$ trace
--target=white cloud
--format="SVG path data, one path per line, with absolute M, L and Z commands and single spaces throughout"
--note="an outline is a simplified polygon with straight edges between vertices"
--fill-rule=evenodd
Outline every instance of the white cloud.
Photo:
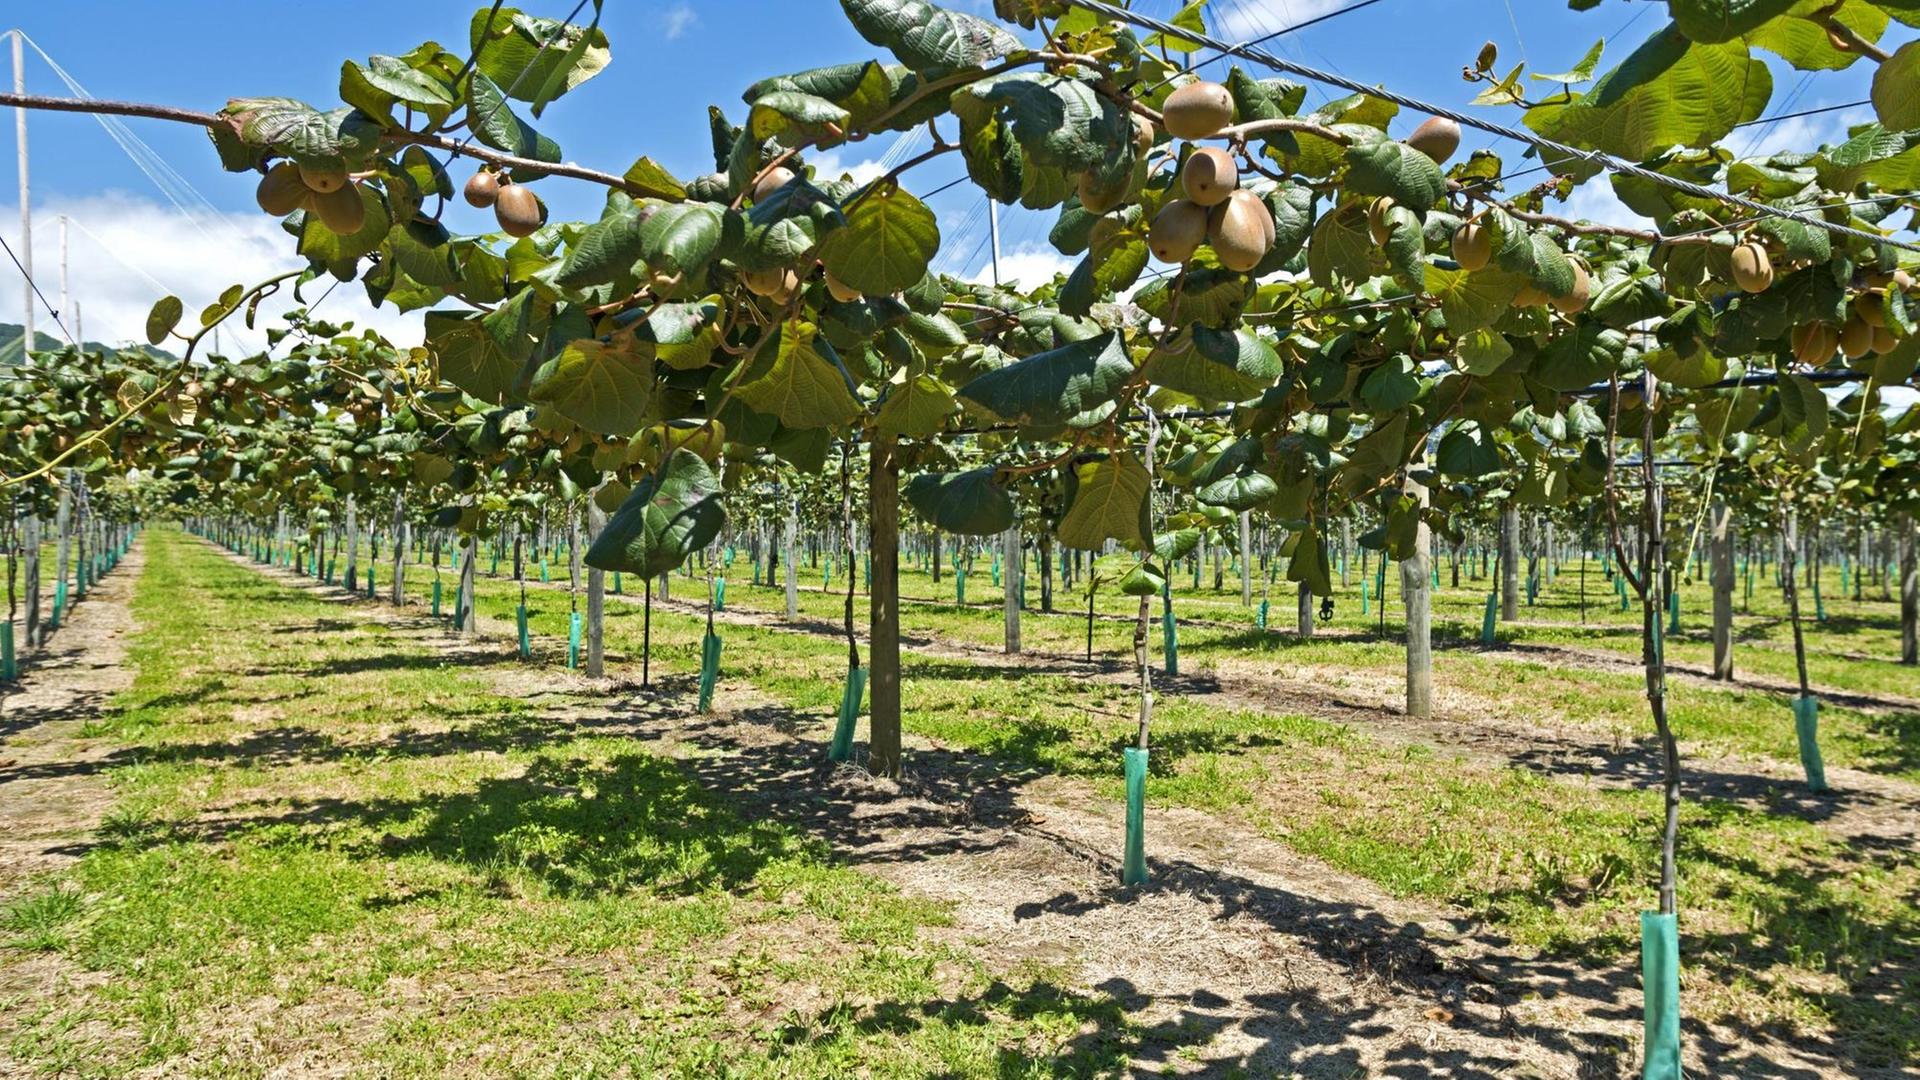
M 1783 152 L 1808 152 L 1824 145 L 1845 141 L 1847 126 L 1871 119 L 1871 112 L 1861 109 L 1839 111 L 1808 116 L 1798 116 L 1778 121 L 1765 121 L 1742 130 L 1723 142 L 1742 157 L 1764 157 Z M 1814 104 L 1808 108 L 1822 107 Z
M 828 180 L 840 179 L 844 174 L 856 183 L 865 183 L 884 175 L 888 167 L 881 160 L 869 158 L 848 163 L 839 149 L 809 155 L 807 163 L 814 167 L 816 178 Z
M 252 285 L 305 264 L 277 220 L 264 214 L 187 214 L 137 195 L 115 191 L 78 198 L 55 198 L 34 206 L 35 279 L 49 303 L 59 306 L 59 215 L 70 217 L 68 275 L 71 299 L 79 305 L 84 338 L 113 345 L 144 341 L 146 316 L 155 301 L 169 292 L 183 299 L 190 323 L 232 283 Z M 372 308 L 358 282 L 340 283 L 316 314 L 335 323 L 351 320 L 357 328 L 372 327 L 400 346 L 418 345 L 422 336 L 422 314 Z M 265 329 L 296 302 L 289 287 L 262 303 L 255 330 L 248 331 L 238 316 L 222 326 L 222 347 L 227 354 L 240 355 L 266 348 Z M 17 273 L 0 274 L 0 321 L 20 321 L 22 286 Z M 57 338 L 60 332 L 42 308 L 36 312 L 36 329 Z M 330 282 L 318 280 L 302 288 L 308 303 L 317 301 Z
M 1243 0 L 1232 7 L 1209 11 L 1209 25 L 1216 37 L 1236 43 L 1261 38 L 1331 11 L 1342 4 L 1345 0 Z
M 1051 246 L 1021 246 L 1012 252 L 1002 252 L 999 262 L 1001 284 L 1027 289 L 1031 289 L 1052 280 L 1056 274 L 1070 274 L 1077 262 L 1064 256 Z M 994 277 L 991 258 L 984 258 L 980 265 L 966 279 L 974 283 L 990 283 Z
M 679 39 L 698 22 L 698 15 L 688 3 L 678 3 L 666 11 L 662 17 L 663 35 L 666 40 L 671 41 Z

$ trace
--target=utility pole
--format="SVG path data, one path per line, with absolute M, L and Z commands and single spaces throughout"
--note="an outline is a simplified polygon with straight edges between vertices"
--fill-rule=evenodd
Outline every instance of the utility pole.
M 68 317 L 69 307 L 68 258 L 68 217 L 63 214 L 58 216 L 59 256 L 59 290 L 60 300 L 58 312 L 63 321 Z
M 18 161 L 20 236 L 20 257 L 23 276 L 23 320 L 22 359 L 35 342 L 32 278 L 33 268 L 32 252 L 28 147 L 27 134 L 27 109 L 16 107 L 16 138 Z M 23 33 L 16 29 L 12 34 L 11 50 L 14 76 L 14 92 L 18 95 L 25 95 L 23 48 Z

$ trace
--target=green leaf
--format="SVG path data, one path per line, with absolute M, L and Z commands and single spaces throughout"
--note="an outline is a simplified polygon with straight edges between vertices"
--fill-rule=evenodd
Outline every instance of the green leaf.
M 679 271 L 691 275 L 705 266 L 713 257 L 725 236 L 726 216 L 724 209 L 714 203 L 692 202 L 661 207 L 641 225 L 638 234 L 639 255 L 652 269 L 669 273 Z
M 1033 355 L 973 379 L 960 389 L 959 395 L 1004 420 L 1032 426 L 1060 425 L 1079 414 L 1109 402 L 1135 371 L 1120 332 L 1113 331 Z
M 417 69 L 401 58 L 376 54 L 364 66 L 349 60 L 342 64 L 339 91 L 342 100 L 371 116 L 389 123 L 393 122 L 392 110 L 397 105 L 403 105 L 425 117 L 431 126 L 437 127 L 450 115 L 458 101 L 451 87 L 431 73 Z
M 1581 318 L 1571 331 L 1561 331 L 1541 350 L 1530 374 L 1552 390 L 1567 391 L 1581 389 L 1605 378 L 1614 371 L 1625 352 L 1627 342 L 1625 335 L 1590 318 Z
M 438 362 L 441 377 L 471 396 L 491 404 L 500 404 L 511 392 L 525 362 L 525 352 L 516 358 L 509 348 L 509 343 L 518 341 L 507 330 L 507 321 L 489 327 L 488 321 L 507 311 L 524 312 L 528 290 L 519 294 L 520 303 L 503 306 L 494 313 L 430 311 L 425 315 L 425 346 Z M 531 343 L 527 338 L 523 346 L 530 351 Z
M 1397 473 L 1404 461 L 1408 415 L 1402 411 L 1383 424 L 1379 424 L 1353 444 L 1347 463 L 1339 470 L 1336 480 L 1337 489 L 1351 495 L 1371 489 Z
M 1828 427 L 1829 407 L 1827 399 L 1812 381 L 1797 373 L 1782 373 L 1777 385 L 1781 414 L 1781 433 L 1790 451 L 1797 454 L 1808 450 L 1824 436 Z
M 561 150 L 557 144 L 537 131 L 515 114 L 498 86 L 481 71 L 469 73 L 467 88 L 467 105 L 474 136 L 480 143 L 514 155 L 546 162 L 560 162 Z
M 157 347 L 172 333 L 184 316 L 184 304 L 177 296 L 168 295 L 156 302 L 150 310 L 146 323 L 146 333 L 149 344 Z
M 1792 7 L 1796 0 L 1669 0 L 1670 14 L 1679 33 L 1696 42 L 1713 43 L 1724 42 L 1739 38 Z
M 1401 354 L 1389 358 L 1369 373 L 1360 387 L 1360 397 L 1369 409 L 1378 412 L 1390 412 L 1401 408 L 1410 403 L 1419 395 L 1421 388 L 1417 367 L 1408 356 Z
M 1239 401 L 1253 397 L 1272 384 L 1282 371 L 1281 359 L 1271 343 L 1249 331 L 1222 331 L 1196 325 L 1187 332 L 1174 335 L 1165 346 L 1155 349 L 1144 364 L 1144 373 L 1152 383 L 1210 402 Z
M 362 161 L 377 148 L 381 129 L 376 119 L 355 109 L 343 108 L 323 113 L 293 98 L 233 98 L 222 112 L 238 135 L 248 145 L 316 167 L 341 167 L 344 163 Z
M 1435 460 L 1437 468 L 1444 474 L 1465 479 L 1470 479 L 1500 471 L 1505 465 L 1491 432 L 1472 421 L 1464 421 L 1452 428 L 1441 440 L 1437 448 Z
M 1425 270 L 1425 291 L 1440 300 L 1442 313 L 1448 328 L 1458 335 L 1496 323 L 1506 312 L 1526 281 L 1518 275 L 1490 268 L 1469 272 L 1430 265 Z
M 1328 554 L 1315 525 L 1310 522 L 1306 530 L 1294 538 L 1293 553 L 1287 572 L 1287 580 L 1306 585 L 1312 594 L 1326 596 L 1333 595 Z
M 913 439 L 928 438 L 941 430 L 956 408 L 957 402 L 952 390 L 935 376 L 928 374 L 911 375 L 902 368 L 895 375 L 876 412 L 876 427 L 884 434 Z
M 1424 211 L 1439 202 L 1446 193 L 1445 177 L 1433 159 L 1405 143 L 1390 139 L 1382 139 L 1370 145 L 1354 145 L 1347 153 L 1348 169 L 1344 186 L 1350 192 L 1375 196 L 1392 196 L 1399 205 L 1414 211 Z
M 1880 123 L 1889 129 L 1900 130 L 1920 128 L 1920 40 L 1907 42 L 1878 68 L 1873 79 L 1871 97 Z
M 1725 378 L 1728 370 L 1726 359 L 1708 348 L 1702 346 L 1684 353 L 1675 349 L 1662 347 L 1644 354 L 1643 361 L 1648 369 L 1662 381 L 1686 388 L 1704 387 Z
M 1324 215 L 1315 227 L 1307 246 L 1307 260 L 1309 273 L 1314 283 L 1325 288 L 1334 288 L 1341 279 L 1354 283 L 1362 283 L 1372 276 L 1373 248 L 1364 215 L 1354 203 Z
M 829 342 L 818 336 L 816 325 L 797 319 L 783 324 L 776 332 L 765 336 L 742 372 L 734 393 L 742 402 L 757 411 L 776 417 L 782 425 L 796 430 L 842 426 L 862 410 L 847 373 Z
M 1118 584 L 1119 592 L 1130 597 L 1155 596 L 1160 595 L 1166 587 L 1166 579 L 1157 566 L 1149 562 L 1142 561 L 1134 565 L 1120 580 Z
M 501 8 L 489 22 L 489 7 L 479 8 L 470 22 L 469 47 L 477 52 L 476 68 L 495 84 L 513 87 L 512 97 L 539 105 L 585 82 L 605 68 L 612 58 L 606 36 L 596 25 L 580 26 L 549 18 L 528 15 L 514 8 Z
M 1195 494 L 1197 500 L 1207 505 L 1224 507 L 1237 512 L 1253 510 L 1277 494 L 1279 490 L 1277 483 L 1265 473 L 1254 472 L 1226 477 L 1201 487 Z
M 970 14 L 948 10 L 917 0 L 841 0 L 846 15 L 863 38 L 872 44 L 889 49 L 903 64 L 922 76 L 937 77 L 977 67 L 1021 49 L 1020 41 L 997 24 Z
M 1597 149 L 1635 161 L 1649 159 L 1674 146 L 1706 147 L 1729 134 L 1737 124 L 1759 118 L 1772 94 L 1772 77 L 1765 62 L 1751 57 L 1745 43 L 1736 39 L 1717 44 L 1691 42 L 1671 25 L 1650 37 L 1621 64 L 1601 77 L 1589 92 L 1568 104 L 1541 105 L 1527 111 L 1525 122 L 1540 134 L 1579 147 Z M 1555 167 L 1576 163 L 1560 163 L 1549 151 L 1548 164 Z
M 1086 550 L 1100 549 L 1110 539 L 1145 550 L 1152 542 L 1149 509 L 1150 476 L 1142 463 L 1131 454 L 1123 453 L 1075 466 L 1076 483 L 1073 501 L 1055 531 L 1062 546 Z
M 842 141 L 850 122 L 850 112 L 831 101 L 799 91 L 787 90 L 770 93 L 752 103 L 746 127 L 747 137 L 757 143 L 775 137 L 788 145 L 811 139 L 826 145 Z M 840 130 L 841 138 L 826 138 L 828 124 Z
M 1455 343 L 1455 349 L 1459 362 L 1456 366 L 1465 373 L 1478 376 L 1493 375 L 1514 353 L 1513 347 L 1506 337 L 1486 327 L 1481 327 L 1459 337 Z
M 533 375 L 529 396 L 535 401 L 551 405 L 563 415 L 589 430 L 603 435 L 629 436 L 645 423 L 653 399 L 654 375 L 651 362 L 641 358 L 628 338 L 617 337 L 611 344 L 587 337 L 570 341 L 559 353 L 542 364 Z
M 642 478 L 618 510 L 611 517 L 584 557 L 586 564 L 596 569 L 654 577 L 678 567 L 693 553 L 711 544 L 725 524 L 720 482 L 704 460 L 689 450 L 675 450 L 655 473 Z
M 629 202 L 586 228 L 573 243 L 551 279 L 555 284 L 567 288 L 581 288 L 618 281 L 630 274 L 642 253 L 641 205 Z
M 1552 74 L 1530 73 L 1529 78 L 1534 80 L 1572 84 L 1584 83 L 1592 79 L 1594 71 L 1605 47 L 1605 38 L 1595 43 L 1574 68 L 1565 72 Z
M 1014 521 L 1013 501 L 995 481 L 995 469 L 990 466 L 954 473 L 925 473 L 914 476 L 903 486 L 902 495 L 918 516 L 945 531 L 962 535 L 988 536 L 1003 533 Z
M 881 187 L 869 190 L 845 211 L 846 224 L 827 233 L 820 241 L 817 254 L 828 271 L 848 287 L 869 296 L 884 296 L 907 288 L 921 281 L 941 241 L 936 216 L 923 202 L 890 180 Z
M 644 197 L 653 197 L 675 202 L 684 200 L 689 196 L 685 186 L 664 167 L 650 157 L 642 156 L 622 175 L 627 183 L 640 189 L 639 194 Z
M 1746 36 L 1747 45 L 1774 52 L 1800 71 L 1840 70 L 1851 66 L 1861 58 L 1860 53 L 1835 49 L 1823 23 L 1812 17 L 1832 7 L 1834 19 L 1857 32 L 1866 41 L 1875 42 L 1884 34 L 1889 22 L 1887 13 L 1875 4 L 1862 0 L 1798 0 L 1786 16 L 1771 20 Z
M 1078 172 L 1106 163 L 1115 148 L 1130 147 L 1132 135 L 1131 120 L 1111 101 L 1099 95 L 1089 83 L 1059 75 L 1031 72 L 1014 72 L 977 82 L 953 93 L 952 108 L 964 124 L 981 125 L 1002 109 L 1020 146 L 1030 162 Z

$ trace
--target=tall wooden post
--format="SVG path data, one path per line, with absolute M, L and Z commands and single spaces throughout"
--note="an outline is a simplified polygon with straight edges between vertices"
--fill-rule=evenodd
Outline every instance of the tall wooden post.
M 1432 710 L 1431 593 L 1431 530 L 1423 515 L 1417 523 L 1413 551 L 1399 563 L 1406 625 L 1406 715 L 1428 718 Z M 1424 510 L 1428 502 L 1428 492 L 1425 486 L 1414 479 L 1410 470 L 1403 482 L 1403 489 Z
M 1713 611 L 1712 615 L 1713 677 L 1717 680 L 1732 680 L 1734 676 L 1732 645 L 1733 594 L 1735 582 L 1731 509 L 1723 502 L 1715 502 L 1710 511 L 1710 563 Z
M 591 678 L 604 677 L 604 640 L 605 572 L 595 567 L 587 570 L 587 655 L 584 672 Z M 588 497 L 586 510 L 587 542 L 589 546 L 598 539 L 607 522 L 607 515 L 594 497 Z
M 1004 634 L 1004 651 L 1008 654 L 1019 654 L 1021 650 L 1020 600 L 1023 590 L 1021 555 L 1020 525 L 1016 522 L 1005 531 L 1002 538 Z
M 870 592 L 869 690 L 870 698 L 869 770 L 878 776 L 900 775 L 902 738 L 898 588 L 898 463 L 894 437 L 874 433 L 870 454 L 870 534 L 873 577 Z

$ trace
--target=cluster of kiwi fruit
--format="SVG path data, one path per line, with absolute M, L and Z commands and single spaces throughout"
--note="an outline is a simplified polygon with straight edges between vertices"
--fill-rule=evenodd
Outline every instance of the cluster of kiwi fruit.
M 1515 307 L 1535 307 L 1546 305 L 1563 315 L 1571 316 L 1585 309 L 1591 298 L 1591 276 L 1585 260 L 1576 254 L 1567 256 L 1572 272 L 1572 287 L 1565 293 L 1556 297 L 1530 283 L 1522 287 L 1510 303 Z M 1489 225 L 1477 215 L 1460 225 L 1454 232 L 1451 241 L 1452 256 L 1460 269 L 1471 272 L 1486 267 L 1492 260 L 1493 236 Z
M 742 283 L 751 293 L 773 300 L 777 305 L 789 302 L 802 286 L 803 278 L 797 270 L 786 267 L 742 271 Z M 758 179 L 750 192 L 753 203 L 761 203 L 796 179 L 798 173 L 784 165 L 778 165 L 765 171 Z M 851 303 L 864 299 L 864 294 L 842 282 L 831 273 L 823 270 L 826 288 L 834 300 L 841 303 Z
M 1899 290 L 1911 296 L 1914 290 L 1914 279 L 1906 270 L 1896 270 L 1889 273 L 1869 273 L 1865 278 L 1865 287 L 1851 300 L 1845 321 L 1837 328 L 1825 322 L 1809 322 L 1795 327 L 1789 338 L 1794 358 L 1804 363 L 1817 365 L 1826 362 L 1837 349 L 1847 360 L 1856 360 L 1868 354 L 1883 354 L 1895 348 L 1900 340 L 1893 328 L 1887 325 L 1883 304 L 1887 290 Z
M 544 206 L 535 194 L 525 186 L 504 180 L 491 169 L 482 169 L 474 174 L 464 186 L 463 195 L 468 204 L 477 208 L 492 208 L 501 231 L 515 237 L 529 236 L 544 224 L 546 214 Z
M 365 224 L 365 209 L 357 183 L 343 167 L 311 166 L 283 159 L 267 169 L 256 190 L 257 204 L 267 213 L 279 218 L 300 209 L 316 214 L 330 231 L 344 236 L 358 233 Z
M 1190 152 L 1180 170 L 1181 197 L 1168 202 L 1156 215 L 1149 229 L 1148 246 L 1156 258 L 1167 263 L 1183 263 L 1191 259 L 1202 242 L 1209 244 L 1223 267 L 1236 272 L 1250 271 L 1264 259 L 1276 240 L 1275 224 L 1272 215 L 1257 194 L 1241 188 L 1238 166 L 1230 153 L 1217 147 L 1197 147 Z M 1219 83 L 1198 81 L 1176 89 L 1165 102 L 1162 115 L 1167 132 L 1176 138 L 1192 141 L 1213 137 L 1233 122 L 1235 110 L 1231 94 Z M 1136 118 L 1136 134 L 1151 146 L 1153 128 L 1141 118 Z

